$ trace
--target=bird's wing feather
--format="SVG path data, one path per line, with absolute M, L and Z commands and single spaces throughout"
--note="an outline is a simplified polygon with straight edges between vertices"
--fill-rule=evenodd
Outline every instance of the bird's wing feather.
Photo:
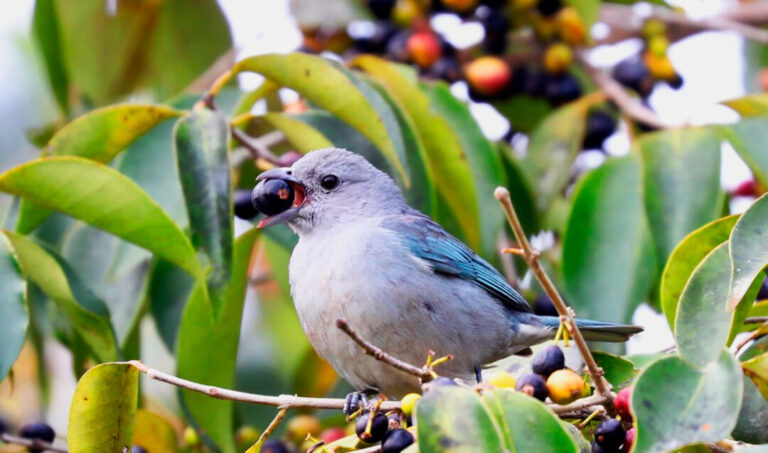
M 394 232 L 404 239 L 410 250 L 414 255 L 428 263 L 436 273 L 462 278 L 477 285 L 502 302 L 511 310 L 526 312 L 531 312 L 530 305 L 513 289 L 502 275 L 492 266 L 476 254 L 468 247 L 445 231 L 441 226 L 422 214 L 408 214 L 388 217 L 382 221 L 381 226 L 386 229 Z

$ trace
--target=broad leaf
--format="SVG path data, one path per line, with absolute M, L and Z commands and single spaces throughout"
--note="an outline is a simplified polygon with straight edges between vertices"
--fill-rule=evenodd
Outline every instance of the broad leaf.
M 751 378 L 760 392 L 767 401 L 768 399 L 768 353 L 764 353 L 741 363 L 745 374 Z
M 760 273 L 768 264 L 768 229 L 766 229 L 766 219 L 768 219 L 768 195 L 764 195 L 752 204 L 748 210 L 744 212 L 731 231 L 729 244 L 732 263 L 731 285 L 728 303 L 729 309 L 734 309 L 739 302 L 745 295 L 754 281 Z
M 59 25 L 54 6 L 54 0 L 37 0 L 35 4 L 32 28 L 36 42 L 40 48 L 48 79 L 56 101 L 65 116 L 69 114 L 69 86 L 68 77 L 64 67 L 60 36 Z
M 77 118 L 58 131 L 43 149 L 44 155 L 59 156 L 70 155 L 83 157 L 104 163 L 110 162 L 117 154 L 142 135 L 164 120 L 180 115 L 181 112 L 165 107 L 148 105 L 132 105 L 126 104 L 107 107 L 90 112 Z M 17 227 L 18 231 L 25 234 L 34 230 L 51 212 L 34 204 L 30 200 L 22 200 Z
M 768 186 L 768 153 L 763 145 L 768 142 L 768 119 L 763 116 L 754 118 L 743 118 L 739 122 L 725 126 L 720 126 L 718 129 L 723 137 L 728 140 L 740 156 L 747 164 L 758 182 L 763 186 Z M 763 114 L 768 114 L 768 103 Z
M 260 117 L 269 124 L 282 132 L 297 151 L 304 153 L 317 149 L 333 147 L 333 145 L 321 132 L 309 125 L 299 120 L 283 114 L 277 113 L 267 113 Z
M 656 247 L 658 263 L 664 263 L 678 242 L 695 229 L 717 218 L 721 209 L 723 192 L 720 188 L 720 141 L 711 130 L 700 128 L 686 128 L 656 133 L 643 136 L 635 145 L 643 160 L 646 211 Z
M 759 94 L 753 94 L 740 98 L 723 102 L 723 104 L 731 108 L 744 117 L 763 116 L 768 114 L 768 94 L 763 93 Z M 765 66 L 761 65 L 760 69 Z M 763 51 L 762 46 L 760 51 Z
M 176 350 L 177 335 L 183 312 L 195 282 L 186 272 L 166 260 L 156 260 L 148 271 L 146 297 L 159 334 L 168 350 L 172 352 Z
M 0 235 L 0 382 L 4 379 L 11 369 L 25 343 L 29 318 L 27 303 L 27 284 L 23 276 L 11 243 L 5 236 Z
M 153 201 L 134 183 L 114 170 L 96 162 L 78 157 L 53 157 L 32 161 L 14 168 L 0 175 L 0 190 L 26 198 L 46 208 L 60 211 L 150 250 L 158 256 L 173 262 L 196 276 L 201 275 L 200 264 L 188 238 L 158 205 Z
M 717 441 L 728 436 L 736 423 L 742 396 L 741 373 L 737 361 L 726 351 L 722 351 L 719 360 L 710 363 L 701 370 L 674 356 L 656 361 L 641 374 L 634 387 L 631 403 L 637 429 L 637 436 L 633 453 L 665 452 L 691 444 Z
M 629 385 L 638 372 L 633 363 L 625 358 L 615 355 L 603 352 L 595 351 L 593 355 L 598 365 L 603 369 L 605 378 L 613 387 L 615 391 Z
M 563 245 L 563 275 L 569 301 L 581 317 L 618 322 L 628 322 L 637 306 L 647 295 L 656 274 L 656 261 L 644 210 L 643 191 L 639 155 L 631 154 L 624 157 L 611 160 L 585 176 L 573 195 L 573 205 L 567 224 Z
M 221 311 L 217 320 L 212 316 L 211 308 L 200 285 L 196 286 L 187 302 L 179 329 L 177 344 L 177 357 L 178 375 L 185 379 L 216 386 L 231 388 L 234 381 L 235 368 L 245 291 L 248 280 L 247 269 L 254 243 L 259 230 L 253 229 L 235 240 L 231 278 L 223 293 Z M 185 406 L 207 436 L 212 440 L 226 453 L 233 452 L 235 448 L 232 435 L 233 427 L 232 401 L 221 401 L 193 391 L 182 391 Z
M 229 131 L 227 122 L 223 114 L 203 109 L 193 111 L 190 115 L 179 120 L 175 129 L 175 151 L 182 189 L 186 204 L 193 244 L 202 250 L 209 261 L 205 264 L 211 267 L 207 280 L 215 317 L 219 314 L 223 301 L 220 297 L 222 292 L 229 282 L 232 265 L 233 225 L 230 172 L 228 156 L 228 145 Z
M 338 380 L 338 376 L 334 369 L 322 358 L 317 353 L 313 348 L 310 347 L 305 349 L 303 357 L 296 368 L 294 375 L 293 394 L 302 395 L 313 397 L 321 397 L 325 396 L 331 391 Z
M 404 165 L 398 157 L 398 152 L 382 119 L 366 97 L 341 68 L 328 61 L 316 56 L 300 53 L 293 53 L 286 55 L 269 54 L 247 58 L 237 63 L 232 70 L 233 74 L 245 71 L 257 72 L 281 85 L 296 90 L 311 102 L 327 110 L 349 124 L 369 138 L 376 145 L 392 164 L 408 186 L 409 178 Z
M 105 363 L 91 369 L 79 380 L 70 408 L 67 438 L 69 451 L 73 453 L 112 452 L 121 452 L 124 448 L 131 449 L 138 398 L 139 371 L 129 363 Z
M 133 438 L 133 444 L 142 447 L 149 452 L 156 453 L 175 453 L 179 450 L 177 437 L 173 427 L 166 419 L 156 414 L 143 409 L 139 409 L 136 414 Z
M 6 240 L 10 243 L 22 272 L 28 280 L 34 283 L 57 304 L 98 359 L 102 361 L 116 360 L 118 354 L 115 337 L 109 322 L 109 318 L 106 306 L 79 281 L 73 271 L 67 268 L 64 263 L 27 237 L 7 231 L 3 231 Z
M 737 424 L 732 433 L 734 439 L 755 444 L 768 443 L 768 431 L 766 428 L 768 425 L 768 400 L 761 393 L 754 381 L 745 375 L 743 376 L 744 390 L 741 407 Z M 743 362 L 768 353 L 768 337 L 764 337 L 754 342 L 738 359 Z
M 662 274 L 660 289 L 660 295 L 661 307 L 671 327 L 674 328 L 679 300 L 684 288 L 696 266 L 703 260 L 705 256 L 717 246 L 728 240 L 731 230 L 740 216 L 732 215 L 712 222 L 687 235 L 677 246 L 670 255 Z

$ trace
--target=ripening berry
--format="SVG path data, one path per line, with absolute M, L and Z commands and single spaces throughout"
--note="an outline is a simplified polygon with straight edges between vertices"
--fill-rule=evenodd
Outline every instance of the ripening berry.
M 241 427 L 236 431 L 235 436 L 235 442 L 238 447 L 245 447 L 241 449 L 246 449 L 257 442 L 260 436 L 261 432 L 252 426 L 247 425 Z
M 347 436 L 346 429 L 341 427 L 330 427 L 321 432 L 319 439 L 327 445 L 338 440 Z
M 483 96 L 494 96 L 503 93 L 509 86 L 512 76 L 512 71 L 505 61 L 497 57 L 489 56 L 485 56 L 477 59 L 465 66 L 464 71 L 465 77 L 471 89 Z
M 626 433 L 624 444 L 622 447 L 622 452 L 628 453 L 631 449 L 635 441 L 636 437 L 636 427 L 631 427 L 633 428 L 628 429 Z
M 499 388 L 507 388 L 514 389 L 516 386 L 516 378 L 509 373 L 505 371 L 498 371 L 490 376 L 488 379 L 488 383 L 493 386 Z
M 648 40 L 655 36 L 661 36 L 666 35 L 667 29 L 666 25 L 662 20 L 652 18 L 645 21 L 642 28 L 641 33 L 644 38 Z
M 183 434 L 184 444 L 188 446 L 197 446 L 200 442 L 200 438 L 196 430 L 192 426 L 187 426 L 184 430 Z
M 626 387 L 619 391 L 613 403 L 615 409 L 617 413 L 621 416 L 622 420 L 632 422 L 631 405 L 630 407 L 631 399 L 632 387 Z
M 308 434 L 317 437 L 321 431 L 321 425 L 317 418 L 313 416 L 304 414 L 294 417 L 288 422 L 287 429 L 287 435 L 293 442 L 298 444 L 304 440 Z
M 666 55 L 669 44 L 667 37 L 662 35 L 657 35 L 652 37 L 648 40 L 647 47 L 649 52 L 657 56 L 662 57 Z
M 581 44 L 586 41 L 587 33 L 586 28 L 577 10 L 574 7 L 570 6 L 560 10 L 557 16 L 557 20 L 559 33 L 564 42 L 574 45 Z
M 409 446 L 414 443 L 414 437 L 407 429 L 398 428 L 387 432 L 384 437 L 381 450 L 382 453 L 399 453 Z
M 565 358 L 561 349 L 557 346 L 553 345 L 545 348 L 538 352 L 534 357 L 532 363 L 532 371 L 546 378 L 556 371 L 565 368 Z
M 269 179 L 259 183 L 254 189 L 252 195 L 252 201 L 255 208 L 259 211 L 267 215 L 274 215 L 285 211 L 291 207 L 295 198 L 294 190 L 288 182 L 280 179 Z
M 653 82 L 648 69 L 641 59 L 631 58 L 622 61 L 615 66 L 613 72 L 613 77 L 621 84 L 637 92 L 640 96 L 644 97 L 649 96 L 653 88 Z
M 544 380 L 539 374 L 532 373 L 522 375 L 518 378 L 515 389 L 520 392 L 525 393 L 543 402 L 548 396 L 548 392 L 546 384 Z
M 407 416 L 412 416 L 414 413 L 416 405 L 421 398 L 421 395 L 414 393 L 410 393 L 406 395 L 401 399 L 401 409 L 403 413 Z
M 573 54 L 571 48 L 567 45 L 563 43 L 556 43 L 549 46 L 545 51 L 543 58 L 544 68 L 551 74 L 562 74 L 566 72 L 570 66 L 573 60 Z
M 53 442 L 55 436 L 55 432 L 51 426 L 43 422 L 33 422 L 23 425 L 19 430 L 18 435 L 23 438 L 30 439 L 38 439 L 49 443 Z
M 402 28 L 408 28 L 419 18 L 424 14 L 418 4 L 413 0 L 397 0 L 397 1 L 391 15 L 393 23 Z
M 614 419 L 605 419 L 596 429 L 594 437 L 596 443 L 606 451 L 618 451 L 626 439 L 626 432 L 619 421 Z
M 586 385 L 581 376 L 572 370 L 568 369 L 562 369 L 552 373 L 546 381 L 546 386 L 549 392 L 549 396 L 552 401 L 558 404 L 567 404 L 576 400 L 583 396 L 585 392 Z
M 388 430 L 389 421 L 386 415 L 380 412 L 377 412 L 374 417 L 369 434 L 365 432 L 367 427 L 368 421 L 370 417 L 370 413 L 364 414 L 357 418 L 355 425 L 356 433 L 359 438 L 365 442 L 370 443 L 376 443 L 383 439 Z
M 643 59 L 651 75 L 656 79 L 665 81 L 674 79 L 677 74 L 671 60 L 666 55 L 658 56 L 649 52 L 644 52 Z
M 440 58 L 441 54 L 441 44 L 437 36 L 431 32 L 418 32 L 411 35 L 408 39 L 406 44 L 410 58 L 414 63 L 423 68 L 428 68 Z

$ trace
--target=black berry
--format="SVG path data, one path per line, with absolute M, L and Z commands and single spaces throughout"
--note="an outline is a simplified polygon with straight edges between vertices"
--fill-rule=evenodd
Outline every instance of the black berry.
M 375 443 L 381 441 L 384 437 L 388 430 L 389 421 L 387 416 L 382 413 L 378 412 L 374 416 L 371 428 L 370 433 L 366 434 L 365 431 L 370 417 L 370 413 L 364 414 L 357 419 L 355 426 L 357 436 L 362 440 L 368 443 Z
M 487 53 L 494 54 L 500 54 L 505 51 L 507 44 L 506 36 L 508 27 L 508 21 L 504 15 L 498 11 L 485 8 L 485 13 L 481 20 L 485 32 L 485 36 L 483 45 Z
M 441 79 L 451 83 L 458 81 L 461 77 L 461 68 L 456 60 L 450 57 L 442 57 L 433 64 L 428 70 L 427 75 L 436 79 Z
M 550 16 L 556 13 L 561 9 L 563 5 L 561 0 L 539 0 L 536 7 L 541 14 L 545 16 Z
M 373 14 L 377 19 L 384 20 L 389 19 L 396 2 L 396 0 L 368 0 L 368 5 L 370 9 Z
M 133 445 L 131 448 L 130 453 L 148 453 L 147 450 L 142 447 L 137 445 Z
M 535 314 L 541 316 L 559 316 L 557 311 L 551 300 L 547 295 L 542 293 L 537 296 L 535 300 L 533 309 Z
M 555 371 L 565 368 L 565 358 L 561 349 L 557 346 L 550 346 L 538 352 L 534 357 L 532 363 L 532 368 L 533 372 L 542 376 L 547 377 Z
M 53 442 L 55 436 L 55 432 L 51 426 L 43 422 L 34 422 L 23 425 L 20 429 L 18 434 L 21 437 L 29 439 L 38 439 L 49 443 Z
M 386 433 L 386 434 L 382 443 L 381 453 L 399 453 L 414 442 L 414 438 L 411 433 L 404 429 L 395 429 Z
M 653 86 L 653 81 L 645 64 L 639 58 L 632 58 L 622 61 L 615 66 L 613 72 L 613 76 L 618 82 L 626 87 L 634 90 L 641 96 L 645 97 L 651 94 Z
M 545 84 L 544 91 L 546 97 L 553 105 L 558 106 L 572 101 L 580 97 L 582 93 L 578 80 L 573 76 L 569 74 L 565 74 L 557 77 L 550 77 Z
M 294 200 L 294 193 L 293 189 L 288 182 L 278 179 L 269 179 L 260 182 L 254 189 L 252 195 L 252 201 L 254 206 L 258 211 L 268 215 L 274 215 L 285 211 L 290 208 Z
M 757 294 L 756 300 L 760 301 L 763 300 L 768 299 L 768 279 L 765 279 L 762 284 Z
M 592 442 L 591 447 L 591 453 L 609 453 L 609 452 L 601 447 L 598 443 L 594 442 Z
M 237 217 L 246 220 L 248 220 L 256 216 L 258 213 L 251 200 L 251 191 L 247 190 L 236 190 L 233 194 L 234 212 Z
M 603 143 L 609 136 L 613 134 L 616 128 L 616 122 L 612 116 L 602 111 L 592 111 L 587 118 L 585 135 L 583 143 L 583 148 L 588 149 L 595 149 L 602 148 Z
M 545 380 L 540 375 L 533 373 L 529 373 L 518 378 L 515 389 L 518 391 L 525 393 L 538 399 L 543 402 L 547 398 L 548 392 Z
M 390 41 L 397 31 L 393 24 L 387 21 L 380 21 L 376 23 L 372 34 L 363 36 L 356 37 L 353 42 L 356 49 L 361 52 L 368 53 L 381 54 L 385 52 Z
M 276 439 L 267 439 L 262 445 L 260 451 L 262 453 L 290 453 L 290 449 L 286 446 L 284 442 Z
M 619 421 L 614 419 L 607 419 L 600 424 L 596 429 L 594 438 L 596 443 L 606 451 L 618 451 L 621 446 L 625 441 L 626 437 L 626 432 Z

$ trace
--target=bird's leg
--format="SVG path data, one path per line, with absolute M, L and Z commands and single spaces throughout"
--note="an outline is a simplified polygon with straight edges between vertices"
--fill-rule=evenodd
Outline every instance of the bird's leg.
M 476 380 L 478 384 L 482 382 L 482 370 L 480 365 L 475 365 L 474 369 Z
M 346 395 L 345 399 L 345 403 L 343 407 L 343 413 L 348 416 L 351 416 L 361 409 L 366 409 L 369 405 L 369 396 L 379 392 L 376 390 L 371 388 L 353 392 Z

